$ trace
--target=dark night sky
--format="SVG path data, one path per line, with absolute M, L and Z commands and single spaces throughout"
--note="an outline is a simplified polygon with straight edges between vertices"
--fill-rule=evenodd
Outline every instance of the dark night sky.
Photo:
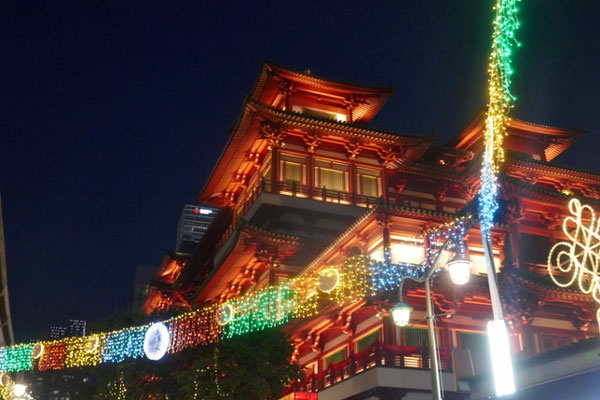
M 64 323 L 68 318 L 98 319 L 126 306 L 136 263 L 158 264 L 164 252 L 174 248 L 177 221 L 183 205 L 200 189 L 220 151 L 265 58 L 301 70 L 310 68 L 314 74 L 339 80 L 397 87 L 397 92 L 373 122 L 374 126 L 405 132 L 438 133 L 440 144 L 459 131 L 486 102 L 486 68 L 490 42 L 493 0 L 462 0 L 458 1 L 318 2 L 228 2 L 150 3 L 41 1 L 37 4 L 0 5 L 0 188 L 3 202 L 10 295 L 15 332 L 19 341 L 42 337 L 51 323 Z M 519 97 L 513 116 L 539 123 L 588 130 L 590 134 L 557 162 L 600 171 L 597 151 L 600 122 L 597 97 L 600 93 L 600 4 L 596 1 L 525 0 L 521 4 L 522 27 L 518 34 L 524 45 L 516 51 L 514 93 Z

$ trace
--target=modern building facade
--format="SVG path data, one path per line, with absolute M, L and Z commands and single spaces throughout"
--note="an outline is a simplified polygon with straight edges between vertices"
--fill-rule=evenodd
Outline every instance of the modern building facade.
M 133 284 L 131 292 L 130 302 L 129 306 L 130 312 L 135 313 L 140 312 L 142 304 L 143 304 L 149 293 L 152 280 L 157 269 L 157 265 L 137 264 L 134 274 Z
M 178 225 L 176 248 L 176 252 L 181 253 L 190 254 L 194 251 L 195 247 L 204 235 L 220 209 L 213 206 L 200 204 L 202 205 L 188 205 L 184 206 Z
M 48 335 L 50 339 L 58 339 L 66 337 L 67 333 L 67 328 L 68 327 L 64 326 L 52 325 L 54 326 L 50 326 L 48 331 Z
M 68 335 L 69 337 L 76 336 L 84 336 L 86 335 L 86 331 L 87 323 L 85 320 L 69 320 L 68 331 Z
M 222 209 L 189 258 L 170 254 L 163 262 L 144 305 L 145 312 L 172 307 L 192 307 L 225 302 L 299 276 L 315 276 L 335 266 L 340 279 L 352 280 L 353 270 L 349 262 L 354 256 L 416 265 L 427 257 L 432 244 L 427 235 L 476 210 L 485 115 L 480 113 L 446 145 L 435 145 L 435 136 L 407 134 L 371 128 L 368 124 L 392 94 L 392 89 L 332 81 L 265 62 L 223 151 L 196 200 Z M 559 225 L 568 212 L 567 204 L 572 195 L 600 206 L 600 175 L 553 165 L 551 161 L 576 141 L 583 133 L 512 119 L 508 127 L 507 155 L 500 181 L 502 203 L 491 238 L 504 312 L 509 325 L 513 356 L 518 363 L 599 335 L 592 298 L 575 290 L 555 287 L 547 275 L 546 261 L 551 245 L 563 237 Z M 290 388 L 286 398 L 353 399 L 429 399 L 431 387 L 425 314 L 425 291 L 421 284 L 406 282 L 401 296 L 414 310 L 408 327 L 395 326 L 389 310 L 398 300 L 397 288 L 365 300 L 348 294 L 348 301 L 339 303 L 324 295 L 315 297 L 316 314 L 293 320 L 285 326 L 295 344 L 294 360 L 306 370 L 306 379 Z M 445 270 L 435 278 L 433 298 L 440 355 L 445 399 L 464 399 L 487 390 L 474 379 L 489 370 L 486 325 L 492 314 L 481 234 L 476 224 L 463 237 L 467 256 L 472 264 L 469 284 L 454 286 Z

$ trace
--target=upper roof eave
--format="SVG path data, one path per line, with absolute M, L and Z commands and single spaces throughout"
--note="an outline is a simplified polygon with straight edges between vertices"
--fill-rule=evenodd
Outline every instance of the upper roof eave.
M 422 142 L 429 141 L 434 142 L 437 136 L 433 134 L 422 135 L 416 134 L 401 133 L 389 130 L 372 128 L 368 127 L 363 124 L 345 122 L 289 111 L 272 107 L 250 97 L 247 102 L 255 106 L 271 115 L 287 119 L 281 122 L 303 122 L 312 124 L 323 128 L 332 130 L 335 129 L 357 135 L 361 135 L 373 140 L 387 141 L 391 143 L 398 143 L 400 139 L 411 140 L 416 140 Z
M 376 217 L 377 213 L 383 209 L 390 212 L 391 216 L 404 217 L 428 217 L 430 221 L 442 223 L 456 219 L 457 215 L 443 212 L 402 206 L 389 205 L 375 207 L 367 211 L 362 215 L 340 235 L 326 248 L 309 263 L 300 274 L 305 274 L 310 272 L 316 267 L 330 254 L 335 251 L 338 246 L 344 242 L 344 240 L 351 236 L 356 230 Z M 497 228 L 502 225 L 496 224 Z
M 268 104 L 273 104 L 274 96 L 278 96 L 282 89 L 291 93 L 298 92 L 318 93 L 322 96 L 333 97 L 353 105 L 352 118 L 361 122 L 368 122 L 375 116 L 395 91 L 393 87 L 384 87 L 356 84 L 328 79 L 316 76 L 309 72 L 300 72 L 277 64 L 270 61 L 265 61 L 262 66 L 257 80 L 251 93 L 252 97 Z M 345 107 L 346 103 L 338 105 Z
M 505 164 L 509 167 L 520 168 L 532 170 L 538 170 L 550 172 L 562 176 L 581 179 L 585 179 L 595 183 L 596 182 L 600 181 L 600 173 L 594 171 L 568 167 L 558 164 L 551 164 L 533 160 L 524 160 L 508 158 Z
M 548 126 L 511 117 L 507 122 L 506 127 L 509 135 L 530 137 L 537 135 L 548 139 L 545 150 L 547 162 L 551 160 L 560 154 L 577 140 L 587 133 L 586 131 L 577 129 L 568 129 Z M 480 110 L 471 120 L 463 130 L 448 141 L 446 146 L 462 149 L 470 148 L 482 138 L 486 115 L 486 110 Z
M 288 256 L 295 253 L 300 241 L 299 237 L 266 230 L 246 222 L 241 222 L 235 229 L 234 233 L 230 237 L 233 243 L 224 259 L 225 260 L 238 251 L 247 252 L 248 248 L 248 238 L 251 237 L 256 239 L 262 243 L 278 247 L 280 251 L 286 248 L 288 252 Z M 222 267 L 222 263 L 211 270 L 206 278 L 198 287 L 192 295 L 193 301 L 197 301 L 201 295 L 207 294 L 205 290 L 212 285 L 218 285 L 223 276 L 219 276 L 217 282 L 214 282 L 216 275 Z
M 393 86 L 383 86 L 358 84 L 337 80 L 322 77 L 286 67 L 266 59 L 261 66 L 259 77 L 251 93 L 253 98 L 259 98 L 260 93 L 263 89 L 269 75 L 276 74 L 284 75 L 297 78 L 298 80 L 312 83 L 315 86 L 334 87 L 339 90 L 345 90 L 351 93 L 361 93 L 359 92 L 387 95 L 388 99 L 396 90 Z
M 204 202 L 208 201 L 225 174 L 228 168 L 237 168 L 242 156 L 247 152 L 254 142 L 256 135 L 250 128 L 253 120 L 257 115 L 283 123 L 289 123 L 304 124 L 312 128 L 331 131 L 343 136 L 355 137 L 391 145 L 406 145 L 412 149 L 411 159 L 419 159 L 435 141 L 436 135 L 399 134 L 391 131 L 374 129 L 361 125 L 325 119 L 271 107 L 252 98 L 247 97 L 243 106 L 243 110 L 234 127 L 222 152 L 212 170 L 203 188 L 196 196 L 197 202 Z

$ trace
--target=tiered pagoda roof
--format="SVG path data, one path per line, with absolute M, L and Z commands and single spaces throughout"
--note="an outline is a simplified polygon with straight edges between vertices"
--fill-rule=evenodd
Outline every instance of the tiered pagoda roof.
M 281 66 L 270 61 L 264 61 L 259 76 L 251 96 L 263 103 L 277 106 L 282 104 L 281 96 L 283 91 L 287 90 L 317 94 L 321 97 L 323 103 L 330 101 L 340 100 L 349 107 L 353 107 L 353 122 L 364 123 L 369 122 L 377 113 L 393 93 L 395 89 L 391 87 L 383 87 L 360 85 L 323 78 L 314 75 L 309 71 L 301 72 Z

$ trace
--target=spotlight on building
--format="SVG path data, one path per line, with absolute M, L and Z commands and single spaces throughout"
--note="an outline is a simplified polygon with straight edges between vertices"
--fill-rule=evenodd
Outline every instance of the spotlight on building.
M 401 301 L 400 301 L 390 310 L 395 324 L 399 327 L 405 326 L 409 323 L 410 319 L 410 314 L 413 308 Z
M 447 265 L 450 275 L 451 279 L 455 284 L 460 285 L 466 284 L 470 280 L 471 270 L 471 262 L 460 256 L 455 256 Z

